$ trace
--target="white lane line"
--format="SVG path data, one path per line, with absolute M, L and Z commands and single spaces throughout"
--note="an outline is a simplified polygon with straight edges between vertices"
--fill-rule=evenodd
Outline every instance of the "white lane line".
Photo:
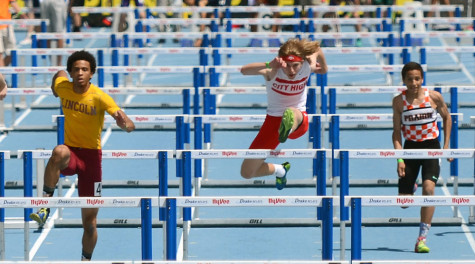
M 54 221 L 59 218 L 58 217 L 59 213 L 57 207 L 53 214 L 49 217 L 40 235 L 30 250 L 29 255 L 29 261 L 32 261 L 41 246 L 44 242 L 49 233 L 52 229 L 54 225 Z M 68 198 L 72 197 L 73 193 L 74 193 L 76 184 L 74 183 L 73 183 L 64 197 Z
M 468 241 L 473 252 L 475 253 L 475 240 L 473 236 L 472 232 L 469 228 L 467 223 L 463 215 L 459 209 L 457 207 L 457 217 L 460 217 L 462 220 L 461 228 L 463 231 L 467 240 Z M 445 184 L 442 186 L 442 190 L 444 194 L 444 195 L 448 196 L 452 195 L 446 185 Z M 455 207 L 451 206 L 452 210 L 454 210 L 454 208 Z
M 3 134 L 1 135 L 0 136 L 0 143 L 4 141 L 3 140 L 7 137 L 7 134 Z
M 17 126 L 20 123 L 31 113 L 31 108 L 29 108 L 25 110 L 20 116 L 20 117 L 17 118 L 13 124 L 13 127 Z
M 112 130 L 111 126 L 107 126 L 109 127 L 106 130 L 106 131 L 102 137 L 101 143 L 101 147 L 103 147 L 110 137 L 112 132 Z

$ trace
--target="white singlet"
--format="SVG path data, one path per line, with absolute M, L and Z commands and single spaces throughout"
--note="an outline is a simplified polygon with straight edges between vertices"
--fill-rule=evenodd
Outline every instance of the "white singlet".
M 282 68 L 278 69 L 276 76 L 271 80 L 266 82 L 266 87 L 268 103 L 267 114 L 273 116 L 281 116 L 287 107 L 294 107 L 302 111 L 306 111 L 307 89 L 307 82 L 311 72 L 311 68 L 308 62 L 305 60 L 300 70 L 297 74 L 294 79 L 289 79 L 287 75 L 284 72 Z

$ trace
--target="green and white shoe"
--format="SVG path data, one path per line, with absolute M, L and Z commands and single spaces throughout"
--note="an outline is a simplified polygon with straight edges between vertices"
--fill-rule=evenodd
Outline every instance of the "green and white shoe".
M 280 143 L 284 143 L 287 139 L 291 131 L 294 121 L 294 114 L 292 110 L 293 109 L 287 108 L 284 112 L 283 114 L 281 123 L 279 129 L 279 141 Z
M 290 166 L 291 167 L 289 162 L 283 162 L 282 165 L 285 171 L 285 173 L 283 177 L 276 177 L 276 187 L 278 190 L 282 190 L 286 185 L 287 181 L 286 176 L 287 172 L 290 170 Z

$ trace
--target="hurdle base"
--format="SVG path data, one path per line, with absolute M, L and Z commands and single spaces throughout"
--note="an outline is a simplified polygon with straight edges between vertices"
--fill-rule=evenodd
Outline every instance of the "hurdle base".
M 212 219 L 194 219 L 191 223 L 191 227 L 202 228 L 227 228 L 254 227 L 258 228 L 271 227 L 321 227 L 321 221 L 314 218 L 229 218 L 227 219 L 216 218 Z M 389 217 L 385 218 L 362 218 L 362 226 L 371 227 L 396 226 L 419 226 L 420 222 L 420 218 L 416 217 L 410 218 Z M 135 228 L 141 226 L 141 219 L 99 219 L 97 221 L 97 226 L 101 228 Z M 462 218 L 456 217 L 451 218 L 434 218 L 432 222 L 432 226 L 460 226 L 462 223 Z M 71 228 L 73 227 L 82 228 L 81 219 L 56 219 L 54 223 L 54 227 L 59 228 Z M 155 218 L 152 222 L 152 227 L 161 228 L 164 223 Z M 334 227 L 340 226 L 340 220 L 335 218 L 333 222 Z M 177 223 L 179 227 L 183 227 L 183 220 L 178 218 Z M 351 226 L 350 222 L 346 221 L 344 226 Z
M 247 180 L 202 180 L 201 185 L 202 188 L 275 188 L 275 180 L 262 178 L 263 179 Z M 103 183 L 103 188 L 158 188 L 158 180 L 105 180 Z M 360 180 L 350 180 L 350 187 L 394 187 L 398 185 L 398 179 L 362 179 Z M 311 178 L 309 179 L 297 179 L 295 180 L 289 179 L 285 188 L 299 188 L 303 187 L 314 188 L 316 185 L 316 178 Z M 5 181 L 5 189 L 23 189 L 23 181 Z M 453 186 L 454 182 L 452 178 L 447 180 L 440 178 L 436 186 Z M 473 186 L 473 179 L 459 179 L 458 186 Z M 179 180 L 171 180 L 167 183 L 169 188 L 179 188 Z M 332 179 L 327 179 L 327 187 L 332 187 Z M 64 182 L 62 187 L 71 187 L 71 182 Z M 336 184 L 339 187 L 339 178 L 335 178 Z M 36 187 L 36 182 L 34 182 L 32 186 Z

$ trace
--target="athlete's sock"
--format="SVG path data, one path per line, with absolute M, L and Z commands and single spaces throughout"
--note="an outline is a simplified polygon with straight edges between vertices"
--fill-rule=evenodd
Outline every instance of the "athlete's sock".
M 83 251 L 82 252 L 81 259 L 82 261 L 87 260 L 85 261 L 90 261 L 92 257 L 92 253 L 87 253 Z
M 421 222 L 420 224 L 419 237 L 425 237 L 423 238 L 427 237 L 429 230 L 431 226 L 430 224 L 423 223 Z
M 49 187 L 45 185 L 43 187 L 43 196 L 46 197 L 52 197 L 54 193 L 55 189 L 55 187 Z
M 285 171 L 284 167 L 280 164 L 274 164 L 273 163 L 275 170 L 273 174 L 273 176 L 279 177 L 283 177 L 285 175 Z

